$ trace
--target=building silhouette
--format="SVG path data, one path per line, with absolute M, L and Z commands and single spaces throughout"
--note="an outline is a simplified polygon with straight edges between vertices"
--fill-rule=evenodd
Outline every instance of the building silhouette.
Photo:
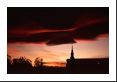
M 109 72 L 109 58 L 86 58 L 78 59 L 74 57 L 74 55 L 73 44 L 72 47 L 71 52 L 70 59 L 65 60 L 67 61 L 66 66 L 68 73 L 76 73 L 91 74 L 92 73 L 93 74 L 98 73 L 96 74 L 100 73 L 99 74 L 105 73 L 108 74 Z
M 71 54 L 70 59 L 67 59 L 67 62 L 66 67 L 70 69 L 71 68 L 73 68 L 74 64 L 77 59 L 75 59 L 74 55 L 73 46 L 72 44 Z

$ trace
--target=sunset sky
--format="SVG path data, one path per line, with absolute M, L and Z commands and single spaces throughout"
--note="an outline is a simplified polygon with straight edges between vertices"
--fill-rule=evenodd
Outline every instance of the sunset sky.
M 70 58 L 71 48 L 73 43 L 73 45 L 75 58 L 105 58 L 109 57 L 109 8 L 107 7 L 91 7 L 82 7 L 84 8 L 78 7 L 68 7 L 66 8 L 58 7 L 51 8 L 53 7 L 48 8 L 44 7 L 40 7 L 34 8 L 36 7 L 29 8 L 31 7 L 23 8 L 24 7 L 18 8 L 12 8 L 8 7 L 7 10 L 7 25 L 7 43 L 8 41 L 7 48 L 8 53 L 12 58 L 19 57 L 23 56 L 32 60 L 33 62 L 36 57 L 44 58 L 43 59 L 44 62 L 51 62 L 47 65 L 63 66 L 66 61 L 66 59 Z

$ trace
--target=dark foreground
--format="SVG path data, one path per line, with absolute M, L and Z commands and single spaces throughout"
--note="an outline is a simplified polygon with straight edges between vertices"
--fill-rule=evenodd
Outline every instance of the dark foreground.
M 7 66 L 7 73 L 10 74 L 109 74 L 109 60 L 107 57 L 106 59 L 102 59 L 92 60 L 88 59 L 80 60 L 78 64 L 77 62 L 77 66 L 73 64 L 75 63 L 70 64 L 73 66 L 69 67 L 71 66 L 69 65 L 65 67 L 51 67 L 45 66 L 35 67 L 29 66 L 31 67 L 27 66 L 18 66 L 20 65 L 14 66 L 10 65 L 10 67 L 7 63 L 8 68 Z

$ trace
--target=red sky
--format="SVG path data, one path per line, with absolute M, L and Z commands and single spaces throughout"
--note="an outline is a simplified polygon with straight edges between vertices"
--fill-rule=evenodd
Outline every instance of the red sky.
M 44 44 L 40 44 L 28 43 L 23 43 L 25 44 L 19 43 L 9 43 L 8 46 L 8 54 L 13 58 L 20 57 L 22 56 L 28 58 L 32 60 L 33 63 L 35 61 L 33 60 L 37 57 L 43 58 L 43 61 L 46 62 L 51 62 L 47 64 L 50 66 L 64 66 L 64 64 L 61 64 L 63 61 L 65 63 L 67 58 L 70 58 L 71 48 L 72 44 L 65 44 L 53 46 L 48 46 Z M 107 37 L 99 37 L 98 39 L 91 41 L 87 41 L 79 40 L 78 43 L 73 44 L 74 50 L 75 58 L 102 58 L 109 57 L 109 38 Z M 61 63 L 51 63 L 53 62 L 61 62 Z

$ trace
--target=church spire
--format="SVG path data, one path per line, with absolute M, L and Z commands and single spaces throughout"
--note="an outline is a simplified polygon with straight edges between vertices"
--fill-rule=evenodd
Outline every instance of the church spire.
M 74 57 L 73 46 L 72 44 L 71 55 L 70 59 L 76 59 Z

